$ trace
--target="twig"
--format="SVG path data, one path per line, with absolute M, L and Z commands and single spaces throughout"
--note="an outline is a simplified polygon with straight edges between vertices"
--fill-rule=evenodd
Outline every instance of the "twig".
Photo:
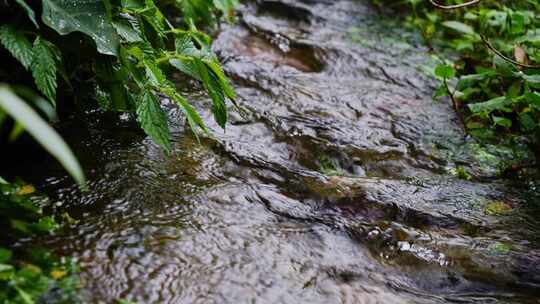
M 464 120 L 459 111 L 459 104 L 456 98 L 455 97 L 455 89 L 454 92 L 451 91 L 446 78 L 444 78 L 443 81 L 443 83 L 452 102 L 453 107 L 460 121 L 462 127 L 465 132 L 466 133 L 467 133 L 467 129 L 466 124 Z
M 532 65 L 521 63 L 513 59 L 506 56 L 490 44 L 486 37 L 482 35 L 480 35 L 482 41 L 486 46 L 489 49 L 495 54 L 504 60 L 513 64 L 524 68 L 539 69 L 540 69 L 540 65 Z
M 472 0 L 472 1 L 461 4 L 451 5 L 442 5 L 438 3 L 434 0 L 429 0 L 433 6 L 434 6 L 440 9 L 451 10 L 465 7 L 477 4 L 478 3 L 482 1 L 480 0 Z

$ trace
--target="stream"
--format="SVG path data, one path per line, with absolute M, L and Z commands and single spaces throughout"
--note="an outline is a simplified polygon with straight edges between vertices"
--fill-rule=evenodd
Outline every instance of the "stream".
M 424 71 L 434 63 L 418 38 L 390 15 L 383 15 L 362 0 L 262 0 L 243 2 L 237 24 L 223 24 L 213 46 L 236 89 L 240 111 L 231 106 L 229 123 L 224 131 L 213 120 L 207 95 L 190 91 L 190 101 L 198 108 L 211 132 L 199 142 L 185 125 L 184 115 L 167 100 L 162 100 L 173 126 L 173 154 L 166 155 L 127 120 L 112 123 L 95 112 L 87 122 L 72 121 L 63 125 L 64 133 L 87 172 L 90 191 L 80 192 L 56 163 L 32 164 L 36 176 L 47 177 L 39 186 L 59 202 L 56 209 L 69 212 L 78 222 L 57 234 L 38 240 L 61 254 L 74 256 L 79 263 L 84 303 L 112 303 L 119 298 L 144 303 L 540 303 L 540 199 L 534 185 L 511 182 L 497 177 L 499 163 L 514 156 L 503 151 L 483 147 L 465 135 L 449 100 L 434 102 L 432 96 L 438 82 Z M 470 180 L 459 179 L 454 173 L 461 168 L 472 174 Z M 179 87 L 187 80 L 178 74 Z

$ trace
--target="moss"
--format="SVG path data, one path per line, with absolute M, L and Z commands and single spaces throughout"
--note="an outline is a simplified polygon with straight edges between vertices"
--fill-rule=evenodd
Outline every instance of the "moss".
M 484 210 L 484 211 L 487 215 L 498 216 L 505 215 L 509 213 L 513 210 L 511 206 L 508 204 L 504 202 L 500 201 L 492 201 L 487 204 Z

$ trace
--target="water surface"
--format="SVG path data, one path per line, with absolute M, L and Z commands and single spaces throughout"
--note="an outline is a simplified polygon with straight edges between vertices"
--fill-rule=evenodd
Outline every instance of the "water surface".
M 466 136 L 448 102 L 433 103 L 431 96 L 437 83 L 423 72 L 434 63 L 424 48 L 394 20 L 381 15 L 361 0 L 263 0 L 244 3 L 238 24 L 223 26 L 213 45 L 235 85 L 243 114 L 231 110 L 230 123 L 224 132 L 212 120 L 208 99 L 203 93 L 191 98 L 205 118 L 212 136 L 199 143 L 185 127 L 183 115 L 164 100 L 173 126 L 174 153 L 166 155 L 126 122 L 113 125 L 96 113 L 82 129 L 76 121 L 65 127 L 65 132 L 89 174 L 90 190 L 81 194 L 53 164 L 34 167 L 49 177 L 43 187 L 63 204 L 57 210 L 66 210 L 80 221 L 56 236 L 42 240 L 60 253 L 75 256 L 80 263 L 85 303 L 111 303 L 118 298 L 147 303 L 540 303 L 540 254 L 538 204 L 527 186 L 513 185 L 497 177 L 497 163 L 502 155 L 484 149 Z M 452 173 L 461 166 L 474 177 L 469 181 L 459 179 Z M 511 211 L 501 216 L 489 207 L 502 205 Z

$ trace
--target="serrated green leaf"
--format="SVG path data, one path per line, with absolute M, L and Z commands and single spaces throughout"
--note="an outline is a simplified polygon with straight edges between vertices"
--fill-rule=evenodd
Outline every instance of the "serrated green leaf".
M 120 19 L 113 22 L 113 25 L 117 32 L 125 41 L 129 43 L 141 42 L 144 40 L 141 36 L 142 32 L 139 24 L 137 19 L 131 16 L 127 15 L 126 14 L 125 18 Z
M 203 60 L 210 69 L 217 77 L 220 85 L 226 97 L 227 97 L 232 100 L 236 99 L 236 95 L 234 90 L 230 84 L 229 80 L 228 79 L 225 75 L 218 61 L 216 60 Z
M 102 0 L 87 0 L 83 1 L 63 0 L 42 0 L 43 9 L 42 16 L 42 21 L 62 35 L 65 35 L 76 31 L 81 32 L 89 36 L 95 41 L 98 51 L 103 54 L 114 55 L 118 55 L 119 39 L 110 19 L 108 19 L 106 7 Z
M 179 105 L 185 114 L 189 125 L 193 133 L 199 141 L 198 133 L 199 129 L 203 130 L 205 133 L 209 133 L 201 117 L 200 116 L 187 101 L 185 98 L 175 92 L 175 90 L 171 88 L 162 88 L 162 92 L 167 95 Z
M 210 96 L 212 100 L 212 110 L 215 119 L 218 124 L 224 129 L 227 119 L 227 110 L 225 102 L 225 96 L 222 88 L 220 84 L 217 76 L 208 67 L 204 62 L 198 59 L 195 59 L 195 63 L 198 69 L 198 73 L 201 77 L 204 86 L 206 90 Z
M 176 36 L 175 41 L 175 45 L 176 53 L 179 54 L 190 56 L 200 57 L 200 52 L 196 47 L 192 40 L 190 35 L 186 34 L 181 34 Z
M 37 87 L 54 105 L 56 104 L 57 72 L 57 63 L 60 59 L 60 54 L 54 45 L 38 37 L 34 42 L 33 51 L 33 59 L 30 68 Z
M 17 121 L 22 124 L 27 132 L 53 156 L 57 159 L 78 183 L 82 184 L 85 180 L 83 172 L 78 162 L 70 149 L 58 134 L 31 108 L 22 100 L 14 94 L 5 86 L 0 85 L 0 107 Z
M 150 83 L 151 84 L 158 87 L 161 86 L 165 86 L 167 79 L 163 72 L 159 67 L 157 64 L 156 64 L 151 60 L 144 60 L 145 71 L 147 76 Z
M 202 81 L 201 75 L 199 74 L 198 69 L 192 58 L 188 58 L 182 59 L 178 58 L 174 58 L 169 60 L 169 63 L 180 71 L 193 78 L 197 80 Z
M 17 59 L 26 69 L 29 69 L 32 62 L 33 56 L 32 44 L 29 41 L 21 32 L 16 30 L 13 26 L 9 25 L 4 25 L 0 27 L 0 41 L 5 48 L 9 51 L 11 55 Z
M 158 101 L 154 95 L 149 92 L 145 92 L 140 99 L 136 110 L 141 127 L 150 138 L 167 152 L 170 152 L 172 148 L 171 143 L 171 138 L 166 115 L 160 106 Z

